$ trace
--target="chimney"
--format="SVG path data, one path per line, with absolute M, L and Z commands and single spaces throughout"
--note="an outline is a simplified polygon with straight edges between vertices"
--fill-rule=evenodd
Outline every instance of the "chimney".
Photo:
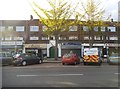
M 33 20 L 33 16 L 31 14 L 30 16 L 30 20 Z

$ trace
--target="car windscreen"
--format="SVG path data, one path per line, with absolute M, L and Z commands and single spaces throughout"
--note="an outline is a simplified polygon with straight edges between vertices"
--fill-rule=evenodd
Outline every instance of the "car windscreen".
M 72 57 L 72 54 L 65 54 L 64 53 L 63 58 L 68 58 Z

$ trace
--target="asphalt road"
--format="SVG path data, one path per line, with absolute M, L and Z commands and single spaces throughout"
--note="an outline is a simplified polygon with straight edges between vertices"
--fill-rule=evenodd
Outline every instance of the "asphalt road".
M 88 65 L 84 66 L 83 64 L 75 65 L 63 65 L 60 63 L 44 63 L 42 64 L 26 66 L 12 67 L 14 66 L 6 66 L 2 68 L 2 86 L 5 87 L 118 87 L 118 77 L 120 74 L 118 71 L 118 66 L 114 65 L 103 64 L 100 66 Z

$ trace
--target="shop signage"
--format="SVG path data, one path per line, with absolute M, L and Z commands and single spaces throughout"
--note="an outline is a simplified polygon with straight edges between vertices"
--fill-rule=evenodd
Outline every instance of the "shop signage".
M 24 44 L 25 48 L 47 48 L 47 44 L 25 44 L 25 46 Z
M 21 41 L 2 41 L 1 43 L 0 41 L 0 45 L 23 45 L 23 42 Z
M 62 43 L 62 48 L 81 48 L 81 44 L 78 42 L 64 42 L 66 43 Z

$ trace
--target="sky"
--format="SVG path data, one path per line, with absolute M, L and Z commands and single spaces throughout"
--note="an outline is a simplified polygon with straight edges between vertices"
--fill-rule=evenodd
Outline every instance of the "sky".
M 32 10 L 31 6 L 30 6 L 29 2 L 33 0 L 0 0 L 0 20 L 28 20 L 30 19 L 30 15 L 34 15 L 33 16 L 34 19 L 38 19 L 38 18 Z M 118 1 L 120 1 L 120 0 L 100 0 L 99 1 L 101 1 L 102 6 L 104 7 L 106 12 L 105 15 L 106 16 L 110 15 L 111 13 L 111 18 L 113 18 L 116 22 L 118 19 Z M 40 4 L 42 7 L 47 7 L 46 0 L 37 0 Z M 74 2 L 79 0 L 73 0 Z M 97 0 L 94 0 L 96 1 L 97 1 Z

